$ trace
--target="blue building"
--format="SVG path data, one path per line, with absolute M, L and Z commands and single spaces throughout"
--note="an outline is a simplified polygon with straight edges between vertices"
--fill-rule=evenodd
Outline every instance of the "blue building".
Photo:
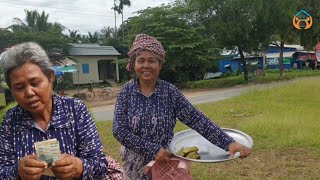
M 279 69 L 280 49 L 280 47 L 274 45 L 270 45 L 268 50 L 266 53 L 265 61 L 262 56 L 252 56 L 246 57 L 249 70 L 252 66 L 256 65 L 256 68 L 263 69 Z M 234 72 L 238 70 L 242 71 L 243 73 L 243 65 L 240 58 L 239 54 L 234 54 L 230 53 L 230 54 L 225 55 L 225 57 L 219 61 L 219 71 L 223 73 L 225 73 L 229 71 Z M 299 59 L 293 57 L 293 54 L 297 52 L 298 51 L 302 51 L 303 47 L 299 45 L 286 45 L 286 43 L 283 49 L 283 56 L 284 68 L 287 69 L 291 69 L 296 65 L 301 68 L 302 66 L 300 61 L 299 63 Z
M 226 58 L 219 61 L 219 71 L 223 73 L 230 72 L 235 72 L 239 70 L 242 72 L 243 72 L 243 65 L 240 57 L 226 57 Z M 259 56 L 255 57 L 246 57 L 247 61 L 248 68 L 251 68 L 249 67 L 254 66 L 260 69 L 264 68 L 263 67 L 263 57 L 258 57 Z
M 296 63 L 296 61 L 293 57 L 293 55 L 296 51 L 303 50 L 303 47 L 298 45 L 285 45 L 283 49 L 283 58 L 284 68 L 287 69 L 291 69 L 294 67 L 294 63 Z M 270 45 L 266 55 L 266 69 L 279 69 L 280 50 L 280 47 L 274 45 Z

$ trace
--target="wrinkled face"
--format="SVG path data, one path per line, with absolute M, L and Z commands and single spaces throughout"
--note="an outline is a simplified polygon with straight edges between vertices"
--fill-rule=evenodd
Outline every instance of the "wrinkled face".
M 54 75 L 51 71 L 51 77 L 50 81 L 41 70 L 39 66 L 31 63 L 27 63 L 19 67 L 16 68 L 11 71 L 9 76 L 11 83 L 11 87 L 12 93 L 16 100 L 19 105 L 23 108 L 28 111 L 32 114 L 39 114 L 44 112 L 48 110 L 51 111 L 52 105 L 52 83 Z
M 160 73 L 161 65 L 159 61 L 151 52 L 147 51 L 141 51 L 139 55 L 139 56 L 136 57 L 134 68 L 135 73 L 140 80 L 141 81 L 146 81 L 156 82 Z

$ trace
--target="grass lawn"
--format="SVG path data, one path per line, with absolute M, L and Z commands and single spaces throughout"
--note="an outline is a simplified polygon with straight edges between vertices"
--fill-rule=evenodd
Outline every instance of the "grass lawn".
M 241 96 L 214 103 L 198 105 L 197 107 L 221 127 L 232 128 L 240 130 L 250 135 L 254 141 L 253 151 L 251 156 L 243 160 L 239 159 L 231 161 L 218 163 L 192 163 L 192 169 L 193 179 L 205 180 L 220 179 L 318 179 L 320 176 L 320 130 L 320 112 L 319 108 L 320 96 L 320 77 L 300 80 L 292 83 L 286 83 L 267 89 L 255 89 Z M 112 121 L 96 122 L 103 142 L 105 152 L 120 161 L 119 152 L 120 145 L 112 135 Z M 179 122 L 176 127 L 176 132 L 188 128 Z

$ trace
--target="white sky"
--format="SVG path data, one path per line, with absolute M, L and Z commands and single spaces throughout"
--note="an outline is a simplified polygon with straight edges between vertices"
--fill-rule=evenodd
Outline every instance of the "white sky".
M 49 16 L 49 22 L 59 22 L 67 28 L 71 30 L 78 30 L 82 34 L 87 34 L 89 32 L 99 31 L 105 26 L 114 28 L 115 24 L 114 13 L 112 9 L 114 2 L 113 0 L 89 0 L 91 1 L 83 0 L 0 0 L 0 27 L 3 28 L 10 26 L 13 22 L 13 18 L 19 18 L 24 20 L 25 16 L 24 9 L 31 10 L 38 10 L 40 13 L 44 10 Z M 173 2 L 173 0 L 131 0 L 131 7 L 124 7 L 124 20 L 135 15 L 134 12 L 150 7 L 154 7 Z M 117 26 L 121 25 L 121 15 L 117 15 Z

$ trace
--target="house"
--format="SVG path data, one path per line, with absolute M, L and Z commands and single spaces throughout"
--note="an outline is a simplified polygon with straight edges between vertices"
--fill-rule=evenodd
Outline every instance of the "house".
M 114 80 L 119 81 L 119 74 L 117 65 L 115 62 L 120 54 L 113 46 L 101 46 L 98 44 L 73 44 L 69 51 L 69 55 L 76 59 L 76 65 L 78 72 L 72 74 L 73 84 L 82 84 L 97 83 L 109 80 Z

